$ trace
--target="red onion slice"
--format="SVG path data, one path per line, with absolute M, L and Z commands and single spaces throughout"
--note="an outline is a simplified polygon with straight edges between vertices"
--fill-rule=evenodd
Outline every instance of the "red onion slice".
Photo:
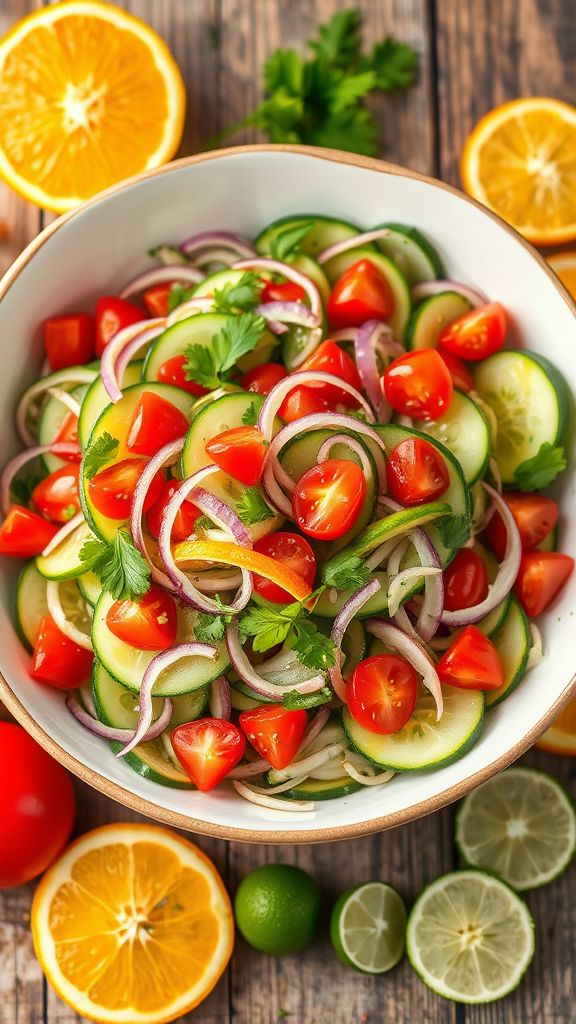
M 211 312 L 214 306 L 214 301 L 213 297 L 205 296 L 199 296 L 188 300 L 175 307 L 168 315 L 166 322 L 167 326 L 171 326 L 175 323 L 199 314 Z
M 441 569 L 441 562 L 437 551 L 426 532 L 420 528 L 416 528 L 410 533 L 410 538 L 416 550 L 422 567 L 426 570 L 422 574 L 425 578 L 425 585 L 424 598 L 415 627 L 416 631 L 425 642 L 429 641 L 437 631 L 444 604 L 444 584 Z
M 309 721 L 302 740 L 295 754 L 295 758 L 301 755 L 319 735 L 324 727 L 327 723 L 330 716 L 330 709 L 326 706 L 318 709 L 315 716 Z
M 232 265 L 234 269 L 245 270 L 260 270 L 281 275 L 290 281 L 298 285 L 306 292 L 312 312 L 318 316 L 322 317 L 322 301 L 317 287 L 309 277 L 289 264 L 282 261 L 266 257 L 255 257 L 241 260 Z
M 180 438 L 164 446 L 149 461 L 145 466 L 135 488 L 131 511 L 130 529 L 135 544 L 147 561 L 150 569 L 152 578 L 155 582 L 171 591 L 174 591 L 170 578 L 155 565 L 150 556 L 144 540 L 142 522 L 143 510 L 147 493 L 153 479 L 160 469 L 175 462 L 184 445 L 184 439 Z
M 254 777 L 262 774 L 268 771 L 271 767 L 270 763 L 261 758 L 250 763 L 238 765 L 227 774 L 226 778 L 229 780 L 240 780 Z
M 23 443 L 27 445 L 34 445 L 35 435 L 29 429 L 27 425 L 27 419 L 30 408 L 34 402 L 54 385 L 50 382 L 51 373 L 46 377 L 39 379 L 24 392 L 17 405 L 15 417 L 17 431 Z M 86 367 L 69 368 L 66 373 L 62 371 L 59 375 L 59 391 L 64 385 L 91 384 L 97 375 L 97 371 Z
M 118 375 L 116 367 L 117 361 L 123 351 L 134 339 L 139 338 L 141 345 L 151 341 L 164 331 L 166 323 L 165 318 L 154 318 L 156 319 L 144 320 L 130 325 L 118 331 L 105 346 L 101 360 L 100 372 L 103 384 L 112 402 L 117 403 L 122 397 L 122 392 L 119 386 Z M 131 358 L 134 353 L 134 348 L 131 348 Z
M 193 501 L 196 506 L 215 523 L 223 528 L 229 534 L 237 544 L 246 547 L 252 548 L 252 538 L 250 532 L 234 510 L 219 498 L 201 487 L 195 487 L 193 495 Z
M 53 536 L 42 552 L 43 557 L 48 555 L 60 545 L 66 538 L 70 534 L 85 522 L 84 516 L 83 512 L 79 512 L 75 516 L 62 526 L 60 530 Z
M 441 684 L 434 665 L 426 651 L 418 641 L 402 632 L 397 626 L 378 620 L 369 620 L 367 624 L 368 631 L 379 639 L 387 646 L 396 651 L 407 660 L 422 677 L 423 684 L 430 692 L 435 700 L 437 711 L 437 721 L 441 717 L 443 710 L 443 698 Z
M 59 401 L 77 418 L 79 417 L 81 403 L 69 393 L 58 387 L 49 387 L 47 390 L 47 394 Z
M 381 238 L 387 237 L 390 233 L 389 229 L 385 228 L 378 228 L 369 231 L 363 232 L 335 243 L 324 250 L 317 257 L 317 261 L 322 265 L 334 257 L 351 249 L 358 248 Z
M 433 280 L 418 283 L 412 287 L 412 299 L 417 302 L 443 292 L 455 292 L 461 295 L 470 302 L 473 307 L 485 304 L 490 301 L 488 297 L 485 293 L 478 289 L 457 281 L 447 279 L 443 280 Z
M 49 453 L 56 455 L 68 456 L 81 454 L 79 444 L 63 442 L 43 445 L 38 445 L 28 448 L 11 459 L 5 465 L 0 477 L 0 506 L 3 515 L 6 515 L 10 507 L 10 487 L 15 476 L 26 463 L 44 454 Z
M 255 308 L 254 312 L 261 315 L 268 321 L 278 321 L 282 324 L 293 324 L 310 328 L 318 328 L 321 324 L 321 317 L 317 314 L 312 312 L 310 308 L 300 301 L 289 302 L 271 301 L 260 305 Z
M 238 622 L 234 619 L 226 627 L 226 642 L 230 659 L 234 669 L 242 680 L 256 693 L 264 697 L 281 700 L 288 691 L 295 690 L 299 693 L 313 693 L 323 688 L 325 684 L 324 676 L 318 675 L 304 681 L 292 683 L 287 682 L 285 686 L 279 686 L 269 681 L 259 674 L 257 669 L 253 667 L 241 644 Z
M 359 457 L 361 467 L 365 477 L 369 478 L 372 474 L 372 467 L 370 461 L 364 448 L 360 442 L 346 434 L 336 434 L 325 440 L 320 447 L 317 454 L 317 463 L 320 464 L 330 458 L 330 452 L 335 445 L 341 444 L 346 446 Z
M 330 680 L 337 696 L 346 704 L 346 685 L 341 672 L 342 656 L 341 647 L 346 630 L 366 602 L 372 598 L 381 588 L 380 581 L 374 579 L 356 591 L 346 602 L 335 618 L 332 627 L 330 636 L 337 650 L 337 658 L 336 665 L 329 670 Z
M 246 258 L 256 255 L 256 249 L 248 239 L 238 234 L 232 232 L 207 230 L 195 234 L 181 242 L 179 248 L 188 258 L 207 249 L 218 247 L 234 254 L 235 258 L 242 257 Z
M 175 264 L 156 267 L 142 273 L 127 284 L 119 293 L 119 297 L 126 300 L 135 296 L 147 289 L 162 283 L 174 281 L 180 283 L 198 284 L 205 276 L 197 267 L 176 263 Z
M 222 675 L 213 681 L 211 685 L 211 692 L 209 704 L 210 713 L 213 718 L 225 720 L 229 720 L 231 716 L 231 699 L 230 686 L 226 677 Z
M 91 732 L 104 739 L 125 742 L 130 740 L 134 733 L 133 729 L 126 729 L 110 727 L 102 723 L 83 708 L 75 698 L 69 694 L 66 699 L 66 706 L 76 720 Z M 141 741 L 147 741 L 157 738 L 169 724 L 172 714 L 172 701 L 168 698 L 164 700 L 164 705 L 160 715 L 143 736 Z
M 268 809 L 294 813 L 295 812 L 311 812 L 315 810 L 315 803 L 312 801 L 294 800 L 286 800 L 280 799 L 270 796 L 258 791 L 255 788 L 245 785 L 241 781 L 233 780 L 233 785 L 239 795 L 250 802 Z M 291 785 L 287 788 L 292 788 L 297 782 L 303 780 L 291 780 Z
M 356 362 L 363 386 L 376 413 L 378 422 L 387 424 L 392 414 L 392 408 L 387 401 L 383 392 L 377 360 L 377 352 L 384 363 L 386 355 L 392 358 L 405 354 L 405 350 L 394 338 L 390 327 L 381 321 L 371 320 L 365 323 L 357 330 L 354 342 Z

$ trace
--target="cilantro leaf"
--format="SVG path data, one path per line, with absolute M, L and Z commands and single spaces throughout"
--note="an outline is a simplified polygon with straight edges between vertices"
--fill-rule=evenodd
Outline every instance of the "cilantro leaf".
M 347 68 L 355 63 L 358 58 L 360 49 L 360 38 L 361 16 L 359 9 L 353 8 L 337 12 L 328 22 L 320 26 L 318 30 L 318 39 L 308 41 L 308 46 L 320 59 L 333 66 Z
M 438 528 L 441 540 L 446 547 L 457 548 L 461 548 L 468 540 L 470 536 L 470 521 L 466 515 L 452 515 L 438 522 Z
M 247 312 L 234 316 L 230 316 L 222 329 L 213 337 L 210 349 L 195 343 L 185 348 L 186 361 L 184 368 L 186 379 L 195 381 L 199 384 L 212 390 L 231 378 L 237 362 L 242 356 L 253 350 L 260 340 L 266 326 L 264 318 L 251 312 Z
M 89 479 L 95 476 L 102 467 L 116 456 L 119 448 L 119 441 L 115 438 L 106 430 L 93 442 L 88 447 L 84 455 L 83 464 L 84 472 Z
M 284 642 L 288 636 L 292 625 L 293 617 L 288 613 L 269 608 L 253 606 L 240 618 L 240 628 L 242 639 L 253 637 L 252 641 L 254 650 L 262 653 L 274 646 Z M 289 604 L 286 609 L 293 608 Z
M 328 116 L 318 128 L 311 132 L 306 140 L 308 144 L 331 148 L 337 148 L 354 152 L 369 156 L 377 154 L 377 126 L 371 113 L 362 107 L 356 107 Z
M 283 707 L 290 710 L 310 709 L 326 703 L 332 699 L 334 695 L 332 691 L 327 687 L 323 687 L 322 689 L 313 693 L 306 694 L 302 694 L 295 690 L 289 691 L 285 694 L 282 701 Z
M 306 221 L 279 231 L 272 240 L 270 248 L 271 256 L 275 259 L 282 261 L 286 261 L 297 255 L 300 250 L 301 243 L 314 225 L 314 220 L 306 220 Z
M 254 402 L 253 401 L 246 410 L 242 416 L 242 423 L 245 425 L 256 425 L 258 421 L 258 413 Z
M 372 572 L 359 556 L 351 555 L 346 558 L 341 558 L 333 563 L 327 561 L 322 574 L 323 581 L 326 586 L 344 590 L 361 587 L 369 581 Z
M 255 651 L 262 653 L 277 645 L 288 641 L 302 663 L 309 668 L 325 671 L 335 664 L 335 647 L 330 638 L 320 633 L 315 625 L 310 619 L 303 602 L 294 602 L 279 609 L 266 607 L 251 607 L 240 619 L 240 629 L 242 638 L 252 637 L 252 644 Z
M 150 584 L 150 569 L 146 560 L 137 548 L 127 530 L 118 529 L 111 544 L 92 537 L 84 542 L 80 551 L 80 559 L 85 568 L 94 572 L 100 579 L 103 589 L 109 592 L 115 600 L 137 599 L 148 591 Z
M 30 474 L 26 476 L 13 479 L 10 486 L 11 499 L 14 503 L 26 506 L 30 503 L 32 492 L 43 477 L 35 474 Z
M 239 310 L 246 312 L 250 311 L 259 303 L 262 286 L 262 281 L 258 273 L 254 271 L 245 271 L 236 284 L 229 284 L 220 289 L 216 289 L 214 293 L 214 312 L 229 314 Z
M 239 500 L 236 504 L 236 510 L 239 517 L 244 524 L 249 526 L 262 522 L 271 517 L 275 514 L 263 497 L 258 487 L 254 486 L 246 489 Z
M 184 302 L 192 298 L 195 290 L 195 286 L 186 288 L 185 286 L 178 282 L 173 282 L 168 293 L 168 310 L 172 311 Z
M 375 87 L 383 91 L 390 91 L 407 88 L 414 79 L 418 62 L 418 57 L 416 53 L 411 47 L 388 36 L 385 40 L 375 44 L 367 62 L 375 77 Z
M 310 620 L 296 622 L 293 627 L 296 637 L 292 648 L 297 654 L 300 661 L 308 668 L 325 671 L 334 666 L 335 662 L 335 645 L 331 639 L 318 631 L 314 624 Z
M 266 92 L 274 93 L 278 90 L 285 90 L 288 95 L 298 96 L 302 93 L 304 63 L 300 55 L 292 49 L 278 49 L 271 54 L 264 66 L 264 84 Z
M 213 644 L 217 643 L 223 639 L 227 622 L 229 617 L 200 612 L 197 616 L 196 622 L 194 626 L 194 633 L 197 640 L 202 643 Z
M 544 441 L 536 455 L 522 462 L 515 470 L 514 476 L 521 490 L 529 492 L 542 489 L 548 486 L 567 465 L 564 450 L 561 446 L 555 447 Z

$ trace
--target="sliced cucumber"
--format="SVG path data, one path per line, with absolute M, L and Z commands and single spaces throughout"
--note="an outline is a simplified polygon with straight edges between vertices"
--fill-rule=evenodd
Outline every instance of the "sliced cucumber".
M 171 403 L 188 417 L 194 402 L 193 395 L 169 384 L 147 382 L 134 385 L 124 390 L 122 399 L 117 403 L 108 405 L 98 419 L 90 436 L 88 447 L 106 432 L 120 441 L 116 456 L 106 464 L 106 468 L 134 455 L 126 446 L 128 430 L 137 404 L 142 394 L 151 392 Z M 109 518 L 101 513 L 92 503 L 89 491 L 89 480 L 84 470 L 84 463 L 82 463 L 80 475 L 80 499 L 85 517 L 92 530 L 103 540 L 111 541 L 124 521 Z
M 41 575 L 50 579 L 64 580 L 80 576 L 85 570 L 84 564 L 81 560 L 80 555 L 83 544 L 94 536 L 87 522 L 83 522 L 70 534 L 48 555 L 41 555 L 36 558 L 36 567 Z
M 175 756 L 169 754 L 168 741 L 163 741 L 162 736 L 157 739 L 146 741 L 138 745 L 121 759 L 139 775 L 157 784 L 180 789 L 194 789 L 193 784 L 177 762 Z M 111 741 L 110 746 L 113 752 L 117 754 L 122 750 L 123 744 L 117 741 Z
M 383 768 L 398 771 L 414 771 L 439 768 L 460 758 L 474 743 L 480 734 L 484 713 L 484 697 L 482 692 L 462 689 L 446 685 L 442 687 L 444 702 L 444 710 L 441 719 L 436 722 L 436 706 L 432 694 L 422 689 L 412 716 L 404 728 L 394 734 L 382 735 L 370 732 L 356 722 L 347 709 L 343 710 L 343 722 L 345 730 L 354 748 L 370 761 Z
M 389 234 L 376 242 L 379 249 L 399 267 L 411 285 L 432 279 L 444 277 L 445 271 L 441 260 L 437 252 L 425 236 L 415 227 L 394 222 L 387 222 L 376 227 L 388 228 Z
M 110 399 L 99 374 L 86 391 L 82 404 L 78 424 L 78 436 L 81 447 L 85 448 L 88 443 L 91 433 L 96 422 L 104 410 L 110 403 Z M 124 389 L 140 382 L 143 360 L 130 362 L 125 371 L 122 383 Z
M 138 721 L 139 692 L 125 688 L 109 674 L 97 658 L 94 663 L 92 679 L 92 694 L 98 717 L 103 723 L 116 728 L 135 729 Z M 208 687 L 204 687 L 186 696 L 174 698 L 172 715 L 168 728 L 171 729 L 180 724 L 191 721 L 201 716 L 208 704 Z M 163 698 L 153 698 L 153 722 L 161 714 L 164 702 Z
M 394 312 L 387 320 L 397 340 L 402 343 L 405 337 L 412 307 L 410 287 L 402 272 L 396 264 L 386 256 L 367 247 L 362 247 L 351 249 L 334 257 L 324 264 L 323 269 L 332 285 L 347 269 L 360 260 L 367 258 L 385 278 L 390 287 L 394 300 Z
M 498 630 L 492 634 L 491 638 L 500 656 L 504 672 L 504 684 L 496 690 L 487 691 L 485 695 L 487 708 L 491 708 L 509 696 L 519 683 L 525 674 L 531 645 L 531 637 L 529 623 L 523 609 L 515 597 L 511 596 L 508 611 L 504 620 Z
M 417 306 L 411 316 L 406 333 L 406 345 L 408 349 L 437 348 L 439 335 L 445 326 L 466 313 L 472 308 L 468 300 L 458 293 L 448 291 L 442 292 L 427 299 Z
M 253 698 L 248 696 L 237 688 L 237 686 L 231 684 L 231 705 L 234 710 L 241 712 L 246 710 L 250 710 L 261 705 L 264 701 L 259 697 Z
M 14 608 L 14 622 L 16 630 L 22 642 L 27 649 L 32 650 L 36 640 L 41 620 L 48 612 L 48 608 L 46 596 L 46 579 L 38 572 L 34 560 L 25 566 L 19 575 L 16 586 Z
M 255 240 L 255 246 L 260 254 L 271 255 L 273 242 L 284 233 L 310 222 L 310 230 L 301 240 L 299 244 L 300 251 L 315 258 L 327 248 L 336 243 L 358 235 L 360 230 L 355 226 L 347 222 L 314 214 L 300 214 L 283 217 L 273 222 L 265 228 Z
M 101 595 L 102 591 L 102 585 L 97 575 L 90 571 L 77 577 L 76 581 L 80 591 L 85 599 L 90 605 L 94 606 Z
M 362 789 L 362 785 L 346 774 L 340 778 L 332 780 L 319 780 L 310 778 L 279 795 L 283 798 L 315 801 L 332 799 L 347 796 Z
M 54 442 L 63 426 L 66 419 L 71 413 L 67 406 L 56 397 L 49 396 L 42 408 L 38 425 L 38 442 L 42 445 Z M 42 461 L 49 474 L 67 464 L 65 460 L 48 452 L 42 456 Z M 88 386 L 84 384 L 70 390 L 69 395 L 81 403 L 86 392 Z
M 540 355 L 516 350 L 499 352 L 476 365 L 474 372 L 475 387 L 481 398 L 493 409 L 497 421 L 498 431 L 494 446 L 494 452 L 504 484 L 515 485 L 515 472 L 521 463 L 537 454 L 542 444 L 547 443 L 553 446 L 560 442 L 566 423 L 568 407 L 568 389 L 564 378 L 550 362 Z
M 96 603 L 92 624 L 92 640 L 94 652 L 110 675 L 118 682 L 132 690 L 139 690 L 145 670 L 155 656 L 155 652 L 139 650 L 117 638 L 107 627 L 106 616 L 114 601 L 110 593 L 104 592 Z M 162 673 L 154 688 L 154 696 L 174 697 L 193 692 L 205 686 L 224 671 L 229 665 L 225 644 L 217 644 L 218 654 L 215 660 L 196 656 L 180 659 Z M 178 625 L 177 642 L 193 639 L 197 613 L 185 606 L 178 606 Z
M 471 485 L 484 475 L 491 453 L 491 442 L 489 424 L 483 412 L 472 398 L 460 391 L 454 390 L 452 400 L 447 411 L 440 419 L 422 422 L 422 430 L 446 446 L 458 460 L 462 468 L 466 482 Z
M 145 358 L 142 376 L 144 380 L 158 381 L 160 367 L 168 360 L 179 355 L 184 355 L 188 345 L 197 345 L 211 350 L 214 337 L 225 327 L 229 319 L 227 315 L 216 313 L 207 313 L 190 316 L 173 324 L 153 342 Z M 243 372 L 269 360 L 272 353 L 278 342 L 277 338 L 268 331 L 264 331 L 255 349 L 237 362 Z M 198 288 L 210 289 L 201 293 L 208 294 L 230 282 L 232 275 L 238 281 L 243 272 L 227 270 L 218 272 L 205 279 Z
M 349 598 L 358 590 L 357 586 L 344 590 L 337 590 L 331 587 L 323 591 L 315 605 L 314 614 L 321 618 L 334 619 L 342 609 Z M 359 619 L 378 615 L 386 611 L 388 607 L 387 595 L 388 587 L 387 573 L 376 571 L 372 577 L 380 582 L 381 586 L 380 590 L 364 604 L 358 613 Z
M 98 364 L 92 364 L 70 367 L 45 375 L 41 380 L 43 390 L 35 397 L 31 397 L 31 392 L 35 392 L 40 381 L 36 380 L 21 395 L 18 406 L 27 406 L 29 413 L 27 419 L 27 425 L 37 437 L 40 414 L 40 407 L 50 400 L 46 390 L 50 387 L 57 387 L 64 390 L 69 390 L 71 386 L 88 385 L 98 376 Z

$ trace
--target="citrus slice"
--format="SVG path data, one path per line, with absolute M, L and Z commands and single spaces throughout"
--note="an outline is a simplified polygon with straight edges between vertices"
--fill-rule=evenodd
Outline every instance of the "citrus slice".
M 145 824 L 113 824 L 93 830 L 72 843 L 42 878 L 33 900 L 31 922 L 35 950 L 45 974 L 61 998 L 79 1014 L 100 1022 L 140 1024 L 162 1024 L 187 1013 L 208 995 L 226 967 L 233 947 L 233 919 L 229 899 L 215 867 L 197 847 L 167 829 Z
M 117 7 L 94 0 L 67 0 L 41 8 L 22 20 L 0 41 L 0 173 L 17 192 L 39 205 L 60 213 L 120 180 L 166 162 L 176 153 L 182 133 L 185 107 L 184 85 L 178 68 L 163 40 L 148 25 Z
M 462 802 L 456 817 L 456 845 L 467 864 L 492 871 L 519 892 L 546 884 L 563 872 L 573 856 L 576 846 L 576 816 L 571 801 L 560 784 L 545 773 L 524 767 L 512 767 L 472 791 Z
M 537 747 L 548 752 L 570 756 L 576 756 L 576 697 L 567 706 L 554 721 L 551 727 L 545 731 L 536 744 Z
M 404 954 L 406 930 L 406 910 L 402 898 L 392 886 L 375 880 L 359 886 L 342 894 L 334 905 L 330 922 L 330 932 L 333 948 L 343 963 L 365 973 L 376 974 L 388 971 L 398 963 Z
M 551 98 L 532 97 L 513 101 L 495 108 L 482 118 L 466 141 L 461 158 L 460 170 L 464 188 L 472 196 L 501 216 L 533 243 L 546 246 L 576 239 L 576 107 Z
M 530 963 L 534 952 L 534 924 L 527 906 L 504 882 L 483 872 L 470 870 L 450 873 L 437 879 L 421 893 L 410 913 L 407 932 L 407 951 L 411 964 L 427 986 L 442 997 L 465 1003 L 487 1003 L 503 997 L 516 988 Z
M 566 288 L 572 297 L 576 300 L 576 250 L 572 250 L 554 254 L 547 257 L 547 261 Z

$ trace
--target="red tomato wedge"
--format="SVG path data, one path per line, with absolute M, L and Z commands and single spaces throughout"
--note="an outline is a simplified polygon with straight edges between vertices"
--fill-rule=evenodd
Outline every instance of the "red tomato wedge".
M 359 373 L 354 362 L 347 353 L 334 342 L 330 340 L 323 341 L 307 360 L 299 367 L 299 371 L 317 371 L 329 373 L 344 380 L 358 390 L 362 390 L 362 384 Z M 312 383 L 308 386 L 314 393 L 318 393 L 332 405 L 341 404 L 347 407 L 356 407 L 357 403 L 352 396 L 345 391 L 329 384 L 320 384 L 316 385 Z
M 129 600 L 115 601 L 110 607 L 106 616 L 106 623 L 111 632 L 122 641 L 140 650 L 165 650 L 175 642 L 177 633 L 177 609 L 174 601 L 163 589 L 153 585 L 146 594 L 138 600 Z
M 163 483 L 161 492 L 159 497 L 149 510 L 147 514 L 148 529 L 154 538 L 158 540 L 163 512 L 170 499 L 182 484 L 175 480 L 168 480 Z M 200 510 L 190 501 L 184 499 L 175 517 L 171 535 L 172 541 L 183 541 L 193 532 L 196 519 L 201 515 Z
M 470 392 L 474 387 L 473 376 L 463 360 L 446 349 L 441 349 L 439 353 L 447 368 L 452 378 L 453 386 L 466 393 Z
M 539 493 L 526 493 L 504 492 L 503 497 L 509 507 L 518 528 L 523 551 L 535 547 L 546 537 L 555 526 L 558 518 L 558 506 L 554 500 Z M 506 527 L 499 513 L 495 512 L 485 530 L 485 536 L 497 557 L 500 561 L 504 556 L 507 537 Z
M 34 679 L 62 690 L 74 689 L 84 684 L 90 677 L 94 656 L 92 652 L 81 647 L 64 635 L 49 614 L 45 615 L 41 622 L 33 653 L 30 674 Z
M 42 480 L 34 489 L 32 493 L 32 501 L 42 515 L 59 523 L 65 523 L 79 511 L 80 503 L 78 494 L 79 478 L 79 464 L 72 463 L 58 469 Z
M 293 533 L 278 531 L 269 534 L 254 542 L 254 550 L 268 556 L 297 573 L 313 588 L 316 572 L 316 559 L 312 549 L 304 537 Z M 267 578 L 253 574 L 253 583 L 254 591 L 267 601 L 286 604 L 294 602 L 292 595 Z
M 438 343 L 441 348 L 464 360 L 477 361 L 488 357 L 501 349 L 506 339 L 508 320 L 505 308 L 498 301 L 477 307 L 445 326 L 439 336 Z
M 280 705 L 265 705 L 241 713 L 239 717 L 240 725 L 247 738 L 256 751 L 276 769 L 282 769 L 291 763 L 301 743 L 307 724 L 307 714 L 305 710 L 289 710 Z
M 153 456 L 165 445 L 182 437 L 187 433 L 189 424 L 187 418 L 179 409 L 166 399 L 152 392 L 144 392 L 140 397 L 135 408 L 128 428 L 126 445 L 134 454 Z
M 44 324 L 44 346 L 52 372 L 71 366 L 87 363 L 93 358 L 95 347 L 95 331 L 94 320 L 91 316 L 84 314 L 71 314 L 47 319 Z
M 299 528 L 307 535 L 322 540 L 332 540 L 342 536 L 351 529 L 360 514 L 366 491 L 365 477 L 361 469 L 355 462 L 330 459 L 313 467 L 302 476 L 296 485 L 292 500 L 294 517 Z
M 157 285 L 144 292 L 142 298 L 146 309 L 150 317 L 167 317 L 169 310 L 169 297 L 172 286 L 174 282 L 167 282 Z
M 265 363 L 246 372 L 241 379 L 241 385 L 244 390 L 249 391 L 263 395 L 267 395 L 271 391 L 273 387 L 288 375 L 285 367 L 277 363 Z
M 10 509 L 0 528 L 0 554 L 21 558 L 34 557 L 41 554 L 46 546 L 58 530 L 57 526 L 48 522 L 34 512 L 20 505 L 13 505 Z
M 206 451 L 214 463 L 231 476 L 248 486 L 256 484 L 262 475 L 268 443 L 259 429 L 254 426 L 247 425 L 230 429 L 219 434 L 206 444 Z
M 478 553 L 470 549 L 460 549 L 455 557 L 443 574 L 444 586 L 444 609 L 451 611 L 455 611 L 472 607 L 484 600 L 488 593 L 488 577 L 485 563 Z
M 199 790 L 206 792 L 212 790 L 242 758 L 246 744 L 245 737 L 238 727 L 232 723 L 220 719 L 206 718 L 177 726 L 171 733 L 171 740 L 174 751 L 181 765 Z
M 54 444 L 65 443 L 78 443 L 78 417 L 71 411 L 66 414 L 59 431 L 55 437 L 53 442 Z M 68 455 L 60 455 L 57 457 L 65 461 L 76 462 L 81 462 L 81 454 L 80 451 L 76 454 Z
M 502 664 L 498 651 L 490 639 L 486 636 L 474 625 L 468 625 L 457 636 L 453 643 L 443 655 L 436 667 L 440 681 L 463 689 L 484 690 L 496 690 L 505 682 Z
M 277 302 L 306 302 L 307 295 L 304 289 L 296 283 L 288 281 L 284 282 L 265 281 L 262 290 L 260 300 L 261 303 Z
M 447 490 L 450 480 L 445 461 L 441 453 L 431 444 L 425 440 L 417 437 L 409 437 L 402 441 L 390 452 L 387 463 L 387 478 L 389 494 L 397 501 L 406 506 L 413 506 L 436 499 Z
M 333 286 L 327 305 L 327 315 L 330 326 L 335 329 L 353 326 L 360 326 L 369 319 L 387 319 L 394 311 L 394 298 L 387 280 L 370 259 L 361 259 L 346 270 Z
M 123 520 L 129 517 L 131 510 L 135 489 L 147 460 L 142 458 L 129 458 L 113 464 L 98 472 L 89 482 L 88 489 L 90 498 L 96 509 L 102 514 L 112 519 Z M 144 504 L 144 512 L 148 511 L 159 498 L 164 480 L 161 469 L 154 477 L 148 490 Z
M 187 379 L 185 368 L 188 359 L 183 355 L 178 355 L 171 358 L 161 365 L 158 370 L 158 380 L 163 383 L 167 383 L 180 388 L 195 396 L 200 397 L 209 393 L 209 390 L 198 384 L 193 380 Z
M 369 731 L 379 734 L 390 734 L 398 731 L 407 723 L 413 712 L 417 698 L 418 678 L 413 668 L 406 660 L 395 654 L 381 654 L 366 659 L 357 665 L 348 682 L 346 690 L 346 698 L 349 712 L 357 722 Z
M 298 386 L 286 396 L 279 409 L 278 415 L 287 422 L 292 422 L 308 415 L 316 413 L 330 411 L 330 406 L 321 388 L 311 388 L 304 386 Z
M 549 606 L 569 577 L 574 567 L 574 559 L 562 553 L 539 551 L 528 551 L 523 553 L 518 574 L 515 585 L 515 592 L 524 609 L 529 616 L 538 616 Z
M 121 329 L 146 318 L 142 310 L 132 303 L 115 296 L 106 296 L 98 299 L 95 307 L 96 333 L 96 355 L 100 358 L 107 343 Z
M 424 348 L 409 353 L 394 360 L 385 370 L 383 384 L 386 399 L 397 412 L 418 419 L 439 419 L 450 405 L 453 392 L 452 378 L 446 365 L 437 350 Z

